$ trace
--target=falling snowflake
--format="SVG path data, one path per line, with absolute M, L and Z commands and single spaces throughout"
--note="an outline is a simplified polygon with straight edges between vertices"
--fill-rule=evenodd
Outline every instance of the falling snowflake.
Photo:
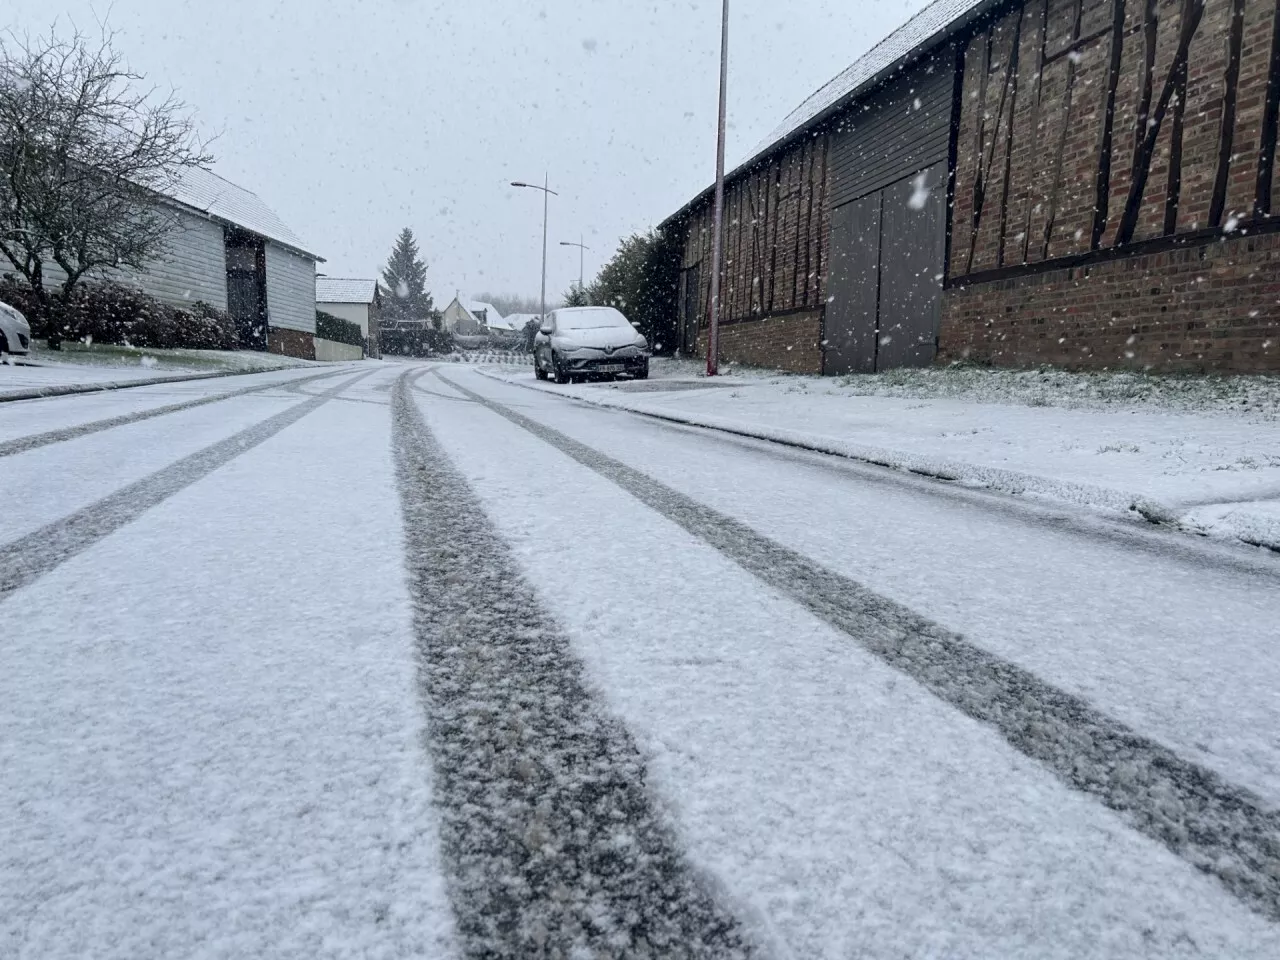
M 154 368 L 157 364 L 156 358 L 148 355 L 145 355 L 140 358 L 140 364 L 147 369 Z
M 920 210 L 924 208 L 930 194 L 930 190 L 926 183 L 926 173 L 922 172 L 913 179 L 913 191 L 907 202 L 909 208 L 915 210 Z
M 1226 219 L 1223 225 L 1224 232 L 1229 233 L 1234 232 L 1237 228 L 1239 224 L 1239 220 L 1236 216 L 1232 215 Z
M 922 108 L 922 103 L 919 98 L 915 98 L 913 102 L 913 107 L 916 111 Z
M 1083 59 L 1083 55 L 1079 51 L 1073 50 L 1068 53 L 1068 57 L 1072 64 L 1079 65 Z
M 409 289 L 406 281 L 402 279 L 397 282 L 395 292 L 396 296 L 401 299 L 406 299 L 409 295 Z

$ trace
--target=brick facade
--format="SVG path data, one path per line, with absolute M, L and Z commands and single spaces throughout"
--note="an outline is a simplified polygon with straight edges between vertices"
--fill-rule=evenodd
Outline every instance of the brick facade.
M 967 41 L 964 55 L 949 265 L 940 336 L 940 358 L 968 357 L 1001 364 L 1052 363 L 1073 366 L 1135 366 L 1155 369 L 1280 370 L 1280 248 L 1269 216 L 1280 204 L 1274 172 L 1275 110 L 1266 110 L 1277 0 L 1036 0 L 1010 9 Z
M 274 326 L 269 329 L 268 338 L 268 350 L 272 353 L 308 360 L 315 360 L 315 347 L 313 334 L 306 332 L 298 331 Z
M 821 359 L 812 355 L 820 339 L 820 320 L 829 258 L 830 214 L 827 198 L 827 135 L 807 138 L 726 185 L 724 220 L 724 266 L 721 283 L 721 357 L 728 361 L 820 372 Z M 686 222 L 682 270 L 698 267 L 698 295 L 681 298 L 681 311 L 696 303 L 699 353 L 705 356 L 707 319 L 709 315 L 713 206 L 709 197 L 692 210 Z
M 720 327 L 720 357 L 722 362 L 771 368 L 798 373 L 817 374 L 822 372 L 822 311 L 809 312 L 725 324 Z M 706 333 L 704 329 L 698 336 L 699 355 L 706 356 Z
M 945 296 L 941 361 L 967 359 L 1003 365 L 1051 364 L 1070 367 L 1153 368 L 1164 370 L 1263 372 L 1280 368 L 1280 233 L 1272 233 L 1073 267 L 949 290 Z

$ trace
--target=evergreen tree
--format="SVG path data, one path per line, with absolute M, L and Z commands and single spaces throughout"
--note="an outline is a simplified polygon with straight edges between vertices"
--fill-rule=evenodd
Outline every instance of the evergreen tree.
M 564 296 L 564 305 L 567 307 L 582 307 L 591 305 L 591 300 L 588 288 L 574 284 Z
M 382 280 L 385 294 L 384 309 L 390 318 L 400 320 L 430 320 L 434 312 L 432 295 L 426 290 L 426 264 L 421 258 L 412 230 L 407 226 L 400 233 L 382 274 Z

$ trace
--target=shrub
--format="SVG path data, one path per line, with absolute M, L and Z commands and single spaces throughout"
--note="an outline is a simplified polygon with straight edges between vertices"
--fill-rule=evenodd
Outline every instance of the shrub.
M 357 346 L 363 346 L 363 337 L 359 324 L 345 320 L 323 311 L 317 310 L 316 315 L 316 336 L 330 341 Z
M 116 283 L 80 284 L 68 298 L 60 292 L 50 295 L 44 311 L 29 289 L 6 276 L 0 284 L 0 297 L 26 313 L 36 336 L 147 348 L 238 349 L 237 325 L 226 313 L 206 303 L 198 302 L 187 308 L 172 307 L 134 288 Z

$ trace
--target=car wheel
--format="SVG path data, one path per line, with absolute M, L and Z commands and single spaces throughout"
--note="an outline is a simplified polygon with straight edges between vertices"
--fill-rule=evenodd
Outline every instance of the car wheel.
M 554 351 L 551 355 L 555 384 L 563 385 L 571 383 L 572 379 L 568 372 L 564 369 L 554 353 Z
M 642 366 L 637 369 L 634 375 L 634 379 L 639 380 L 644 380 L 649 378 L 649 364 L 647 359 Z
M 548 375 L 546 371 L 535 356 L 534 361 L 534 367 L 536 379 L 544 381 L 548 379 Z

